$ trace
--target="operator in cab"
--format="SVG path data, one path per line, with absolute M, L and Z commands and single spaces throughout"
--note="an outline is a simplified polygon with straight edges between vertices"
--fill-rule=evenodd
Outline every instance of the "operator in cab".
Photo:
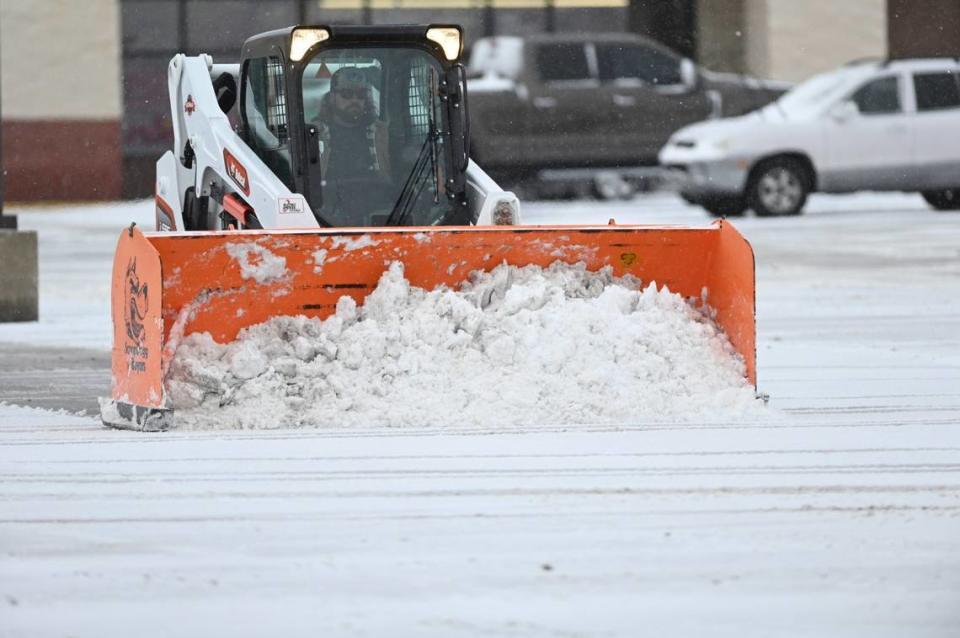
M 321 172 L 326 182 L 367 177 L 390 178 L 387 126 L 378 116 L 377 107 L 374 102 L 370 83 L 362 70 L 355 67 L 343 67 L 332 74 L 330 91 L 321 99 L 317 124 L 322 147 L 321 156 Z

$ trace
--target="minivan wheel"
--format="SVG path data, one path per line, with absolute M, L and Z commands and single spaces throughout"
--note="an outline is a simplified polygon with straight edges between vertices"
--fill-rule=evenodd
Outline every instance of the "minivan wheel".
M 928 204 L 937 210 L 943 211 L 954 210 L 960 210 L 960 188 L 946 189 L 934 191 L 923 191 L 921 194 Z
M 763 217 L 796 215 L 801 213 L 810 190 L 811 181 L 808 170 L 804 164 L 791 158 L 775 158 L 764 162 L 755 168 L 748 183 L 747 190 L 747 199 L 750 207 L 757 215 Z
M 739 196 L 710 196 L 696 200 L 712 217 L 738 217 L 743 215 L 747 207 L 746 203 L 743 197 Z

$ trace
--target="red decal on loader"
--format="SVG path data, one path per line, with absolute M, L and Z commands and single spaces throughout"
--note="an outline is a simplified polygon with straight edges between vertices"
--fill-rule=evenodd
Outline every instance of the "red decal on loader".
M 196 104 L 191 94 L 190 96 L 189 94 L 184 104 L 184 109 L 185 113 L 189 116 L 196 110 Z
M 250 191 L 248 175 L 247 171 L 244 167 L 228 150 L 224 149 L 224 159 L 226 170 L 231 179 L 238 185 L 245 195 L 249 195 Z
M 156 227 L 158 231 L 162 231 L 177 230 L 176 221 L 171 207 L 159 194 L 155 195 L 156 211 Z

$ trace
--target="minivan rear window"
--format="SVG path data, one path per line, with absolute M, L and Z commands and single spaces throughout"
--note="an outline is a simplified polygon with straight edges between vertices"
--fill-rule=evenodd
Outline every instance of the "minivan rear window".
M 925 111 L 960 108 L 960 74 L 948 72 L 939 72 L 935 73 L 918 73 L 913 76 L 918 111 Z

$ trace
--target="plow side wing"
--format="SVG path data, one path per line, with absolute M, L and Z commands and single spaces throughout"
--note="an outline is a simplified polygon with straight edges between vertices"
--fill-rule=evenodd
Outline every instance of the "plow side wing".
M 360 303 L 375 287 L 390 261 L 401 261 L 410 284 L 429 290 L 443 284 L 454 288 L 474 270 L 490 270 L 504 262 L 516 266 L 534 265 L 546 267 L 557 260 L 568 263 L 584 262 L 590 271 L 610 266 L 616 276 L 634 275 L 646 283 L 652 281 L 686 297 L 700 298 L 706 291 L 708 303 L 717 311 L 716 319 L 746 363 L 747 377 L 755 386 L 754 257 L 748 242 L 727 221 L 705 228 L 625 226 L 577 226 L 351 229 L 142 234 L 134 228 L 130 237 L 120 239 L 114 271 L 114 399 L 126 398 L 135 405 L 160 408 L 165 404 L 153 394 L 162 389 L 162 373 L 181 336 L 195 332 L 208 332 L 219 342 L 231 341 L 242 329 L 280 315 L 304 315 L 324 318 L 334 312 L 338 298 L 347 294 Z M 154 327 L 161 316 L 163 326 L 146 334 L 146 375 L 133 369 L 127 348 L 129 301 L 137 289 L 126 275 L 131 256 L 135 256 L 141 285 L 163 294 L 146 309 Z
M 116 248 L 111 289 L 111 301 L 113 321 L 112 374 L 112 401 L 100 401 L 105 423 L 138 429 L 163 429 L 158 425 L 152 428 L 147 422 L 155 423 L 162 418 L 164 404 L 162 354 L 165 333 L 162 315 L 162 270 L 160 254 L 137 228 L 122 231 Z

